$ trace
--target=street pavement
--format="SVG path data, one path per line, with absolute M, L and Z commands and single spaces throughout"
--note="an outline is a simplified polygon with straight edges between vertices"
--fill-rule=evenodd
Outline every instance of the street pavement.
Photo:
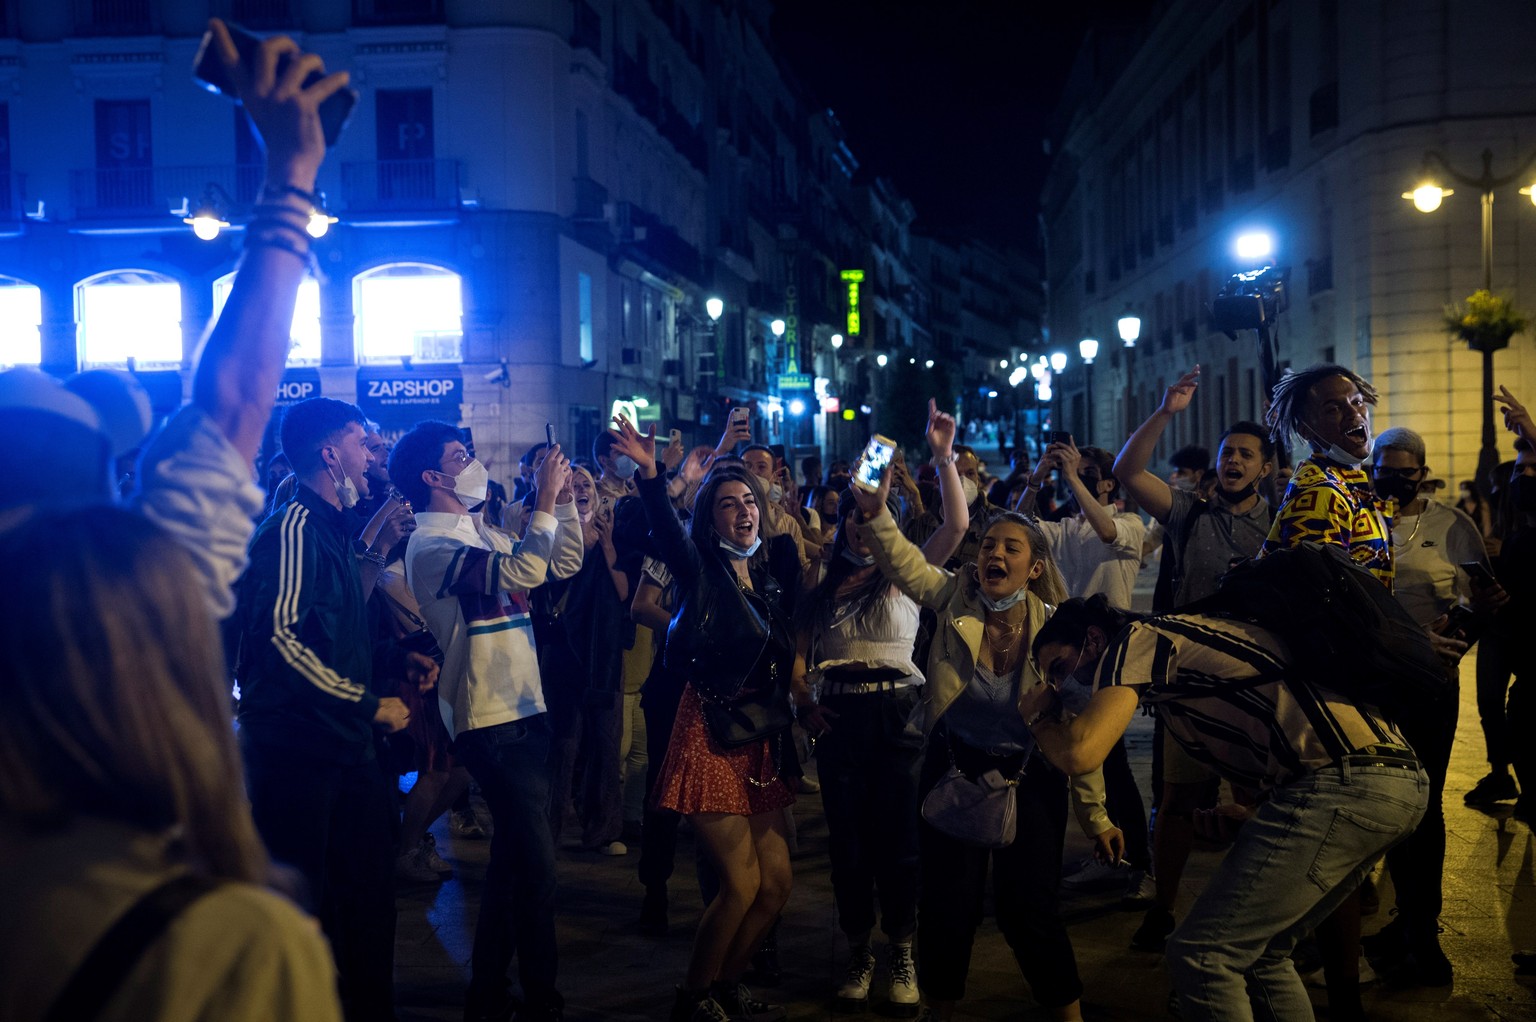
M 1530 828 L 1510 818 L 1508 803 L 1489 813 L 1466 808 L 1460 796 L 1486 771 L 1474 697 L 1475 653 L 1464 662 L 1460 720 L 1447 788 L 1447 849 L 1442 944 L 1455 969 L 1454 986 L 1441 988 L 1367 987 L 1363 1000 L 1370 1018 L 1384 1022 L 1438 1022 L 1442 1020 L 1536 1022 L 1536 979 L 1515 977 L 1509 956 L 1513 949 L 1536 947 L 1536 848 Z M 638 847 L 624 857 L 604 857 L 565 847 L 559 853 L 560 982 L 571 1022 L 665 1020 L 686 964 L 694 925 L 702 908 L 693 871 L 693 844 L 684 827 L 671 889 L 671 933 L 662 940 L 641 935 L 636 926 L 642 892 L 636 873 Z M 459 1019 L 488 842 L 453 838 L 441 820 L 435 829 L 439 851 L 457 868 L 457 875 L 440 885 L 400 891 L 396 970 L 399 1013 L 403 1022 Z M 850 1019 L 834 1010 L 832 996 L 847 961 L 847 947 L 836 925 L 827 858 L 827 831 L 818 795 L 803 795 L 795 807 L 794 889 L 778 936 L 785 977 L 777 988 L 756 991 L 786 1005 L 790 1020 Z M 1063 907 L 1085 986 L 1084 1015 L 1088 1020 L 1168 1019 L 1169 987 L 1161 957 L 1128 949 L 1141 912 L 1120 910 L 1118 890 L 1064 894 Z M 981 1020 L 1032 1020 L 1049 1018 L 1033 1001 L 1011 954 L 989 915 L 977 937 L 968 989 L 956 1017 Z M 1137 716 L 1127 736 L 1131 761 L 1145 796 L 1150 769 L 1151 719 Z M 1195 851 L 1186 874 L 1181 909 L 1197 894 L 1221 857 L 1218 850 Z M 1380 911 L 1364 920 L 1367 934 L 1388 922 L 1392 899 L 1390 880 L 1382 878 Z M 1089 854 L 1088 842 L 1069 824 L 1066 866 Z M 877 975 L 870 1017 L 883 1018 L 882 973 Z M 1141 575 L 1140 596 L 1150 593 L 1151 569 Z M 1320 1018 L 1328 1017 L 1321 990 L 1313 996 Z

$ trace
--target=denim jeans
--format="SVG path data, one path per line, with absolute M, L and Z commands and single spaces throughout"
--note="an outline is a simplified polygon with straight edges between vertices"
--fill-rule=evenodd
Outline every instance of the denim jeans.
M 1236 841 L 1206 888 L 1167 943 L 1167 961 L 1185 1020 L 1312 1020 L 1314 1011 L 1289 956 L 1299 938 L 1331 913 L 1355 889 L 1371 863 L 1413 830 L 1425 812 L 1430 786 L 1426 773 L 1415 765 L 1373 765 L 1354 755 L 1275 790 L 1240 830 Z
M 519 720 L 464 732 L 457 737 L 454 748 L 477 783 L 491 813 L 494 828 L 472 953 L 469 1007 L 489 1014 L 498 1010 L 509 1001 L 508 968 L 516 956 L 523 1004 L 557 1008 L 564 1003 L 556 989 L 557 959 L 555 918 L 556 860 L 548 820 L 549 790 L 548 760 L 551 736 L 546 713 Z
M 918 820 L 920 813 L 917 795 L 922 751 L 922 737 L 906 732 L 906 723 L 918 699 L 918 688 L 905 688 L 893 692 L 826 696 L 823 703 L 838 715 L 830 731 L 816 742 L 815 751 L 828 830 L 832 885 L 842 931 L 851 937 L 869 934 L 876 921 L 876 892 L 878 888 L 883 931 L 891 939 L 910 939 L 916 928 L 919 878 Z

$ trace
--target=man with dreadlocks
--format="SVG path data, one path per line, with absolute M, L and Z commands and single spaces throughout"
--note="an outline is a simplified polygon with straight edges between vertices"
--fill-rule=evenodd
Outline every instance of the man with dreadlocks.
M 1289 445 L 1293 434 L 1308 442 L 1314 454 L 1297 466 L 1260 555 L 1308 542 L 1338 546 L 1390 588 L 1394 572 L 1391 552 L 1389 504 L 1377 497 L 1361 464 L 1369 458 L 1371 435 L 1370 408 L 1377 403 L 1377 391 L 1350 368 L 1321 362 L 1298 372 L 1287 372 L 1273 388 L 1267 421 L 1276 444 Z

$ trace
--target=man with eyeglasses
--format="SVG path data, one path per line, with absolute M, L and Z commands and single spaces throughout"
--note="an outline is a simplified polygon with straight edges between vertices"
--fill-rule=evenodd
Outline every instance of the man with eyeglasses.
M 1395 574 L 1393 594 L 1449 658 L 1461 652 L 1435 634 L 1447 626 L 1447 613 L 1457 607 L 1481 606 L 1503 595 L 1475 587 L 1460 565 L 1475 562 L 1488 568 L 1481 532 L 1465 513 L 1427 498 L 1421 490 L 1429 474 L 1423 437 L 1410 429 L 1399 427 L 1386 430 L 1374 440 L 1372 467 L 1375 495 L 1392 503 L 1390 542 Z M 1425 718 L 1425 725 L 1413 745 L 1430 778 L 1428 809 L 1415 831 L 1386 856 L 1396 890 L 1397 916 L 1377 934 L 1362 940 L 1362 948 L 1397 981 L 1414 985 L 1441 986 L 1452 982 L 1452 969 L 1439 944 L 1437 919 L 1441 908 L 1445 837 L 1442 797 L 1456 728 L 1459 703 L 1454 694 Z

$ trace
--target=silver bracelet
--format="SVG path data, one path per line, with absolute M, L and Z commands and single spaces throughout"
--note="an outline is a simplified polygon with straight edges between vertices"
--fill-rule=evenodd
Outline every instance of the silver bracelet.
M 950 454 L 942 457 L 936 457 L 932 459 L 932 464 L 937 468 L 943 468 L 954 464 L 957 459 L 957 455 L 952 450 Z

